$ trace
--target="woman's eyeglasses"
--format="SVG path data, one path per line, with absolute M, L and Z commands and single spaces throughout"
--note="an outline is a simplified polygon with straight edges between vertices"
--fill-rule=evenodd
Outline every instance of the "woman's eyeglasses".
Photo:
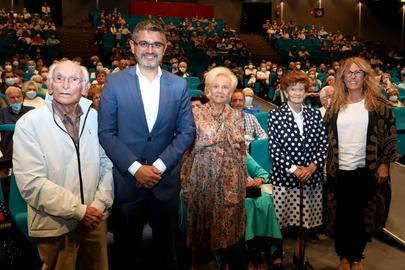
M 346 77 L 353 77 L 353 76 L 358 78 L 363 76 L 364 74 L 365 73 L 361 70 L 353 71 L 348 70 L 350 71 L 347 71 L 344 73 Z

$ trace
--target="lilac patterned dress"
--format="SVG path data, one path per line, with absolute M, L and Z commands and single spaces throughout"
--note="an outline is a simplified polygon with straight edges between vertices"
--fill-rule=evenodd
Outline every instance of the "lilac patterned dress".
M 246 160 L 244 144 L 243 119 L 241 113 L 226 105 L 222 113 L 215 114 L 210 104 L 193 109 L 197 130 L 194 145 L 185 155 L 181 171 L 181 182 L 188 208 L 188 245 L 192 247 L 207 248 L 214 250 L 228 247 L 243 238 L 245 218 L 244 206 L 246 171 Z

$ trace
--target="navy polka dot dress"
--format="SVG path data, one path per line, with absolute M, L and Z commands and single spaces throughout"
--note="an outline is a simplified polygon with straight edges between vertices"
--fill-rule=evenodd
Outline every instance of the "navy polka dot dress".
M 281 227 L 295 226 L 299 225 L 299 205 L 300 201 L 299 182 L 295 175 L 288 171 L 293 165 L 300 166 L 307 166 L 313 162 L 318 168 L 304 186 L 303 199 L 303 227 L 308 228 L 316 227 L 322 225 L 322 194 L 323 168 L 326 156 L 327 146 L 327 141 L 325 129 L 320 111 L 303 106 L 303 134 L 301 135 L 297 124 L 294 120 L 293 113 L 287 104 L 285 104 L 270 112 L 268 117 L 269 133 L 269 149 L 273 163 L 273 167 L 271 175 L 271 181 L 273 185 L 273 196 L 277 218 Z

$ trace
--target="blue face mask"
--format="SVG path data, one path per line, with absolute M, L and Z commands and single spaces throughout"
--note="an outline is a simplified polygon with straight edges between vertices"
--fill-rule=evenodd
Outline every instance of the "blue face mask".
M 28 70 L 31 72 L 34 72 L 35 70 L 35 66 L 28 66 Z
M 11 107 L 13 111 L 18 112 L 21 110 L 22 104 L 23 103 L 14 103 L 9 106 Z
M 15 78 L 7 78 L 6 77 L 5 82 L 8 86 L 13 86 L 15 83 Z
M 34 99 L 35 98 L 37 93 L 35 92 L 37 91 L 27 91 L 25 94 L 28 99 Z

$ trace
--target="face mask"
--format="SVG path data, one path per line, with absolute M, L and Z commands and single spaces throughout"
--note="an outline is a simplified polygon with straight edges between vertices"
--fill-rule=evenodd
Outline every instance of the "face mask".
M 280 76 L 282 75 L 282 72 L 277 72 L 277 75 Z
M 177 64 L 172 64 L 172 68 L 175 69 L 177 68 Z
M 5 82 L 8 86 L 11 86 L 15 84 L 15 78 L 7 78 L 6 77 Z
M 277 71 L 277 68 L 274 68 L 272 69 L 274 73 L 275 72 Z
M 5 70 L 10 71 L 12 70 L 12 66 L 10 65 L 6 65 L 4 66 Z
M 298 69 L 298 71 L 301 67 L 301 65 L 296 65 L 296 69 Z
M 48 72 L 42 72 L 41 75 L 43 78 L 47 78 Z
M 103 71 L 104 69 L 104 67 L 102 66 L 96 66 L 96 70 L 99 71 Z
M 180 70 L 180 71 L 184 73 L 186 72 L 186 68 L 182 68 L 184 67 L 178 69 Z
M 253 99 L 253 97 L 247 96 L 245 98 L 245 104 L 249 106 L 252 105 Z
M 23 103 L 14 103 L 9 106 L 11 107 L 13 111 L 18 112 L 21 110 L 22 104 Z
M 14 66 L 18 66 L 19 64 L 19 62 L 18 61 L 14 61 L 13 64 Z
M 397 96 L 393 95 L 395 96 L 390 96 L 389 99 L 391 102 L 396 102 L 398 100 L 398 96 Z
M 388 79 L 386 78 L 382 80 L 383 83 L 387 83 L 388 81 Z
M 261 71 L 264 72 L 266 71 L 266 68 L 261 68 Z
M 316 78 L 315 77 L 315 75 L 311 74 L 308 76 L 312 79 Z
M 32 72 L 35 71 L 35 66 L 28 66 L 28 71 Z
M 25 94 L 28 99 L 32 99 L 35 98 L 37 93 L 35 92 L 37 91 L 34 91 L 30 90 L 32 91 L 27 91 Z
M 248 69 L 252 69 L 253 67 L 254 66 L 250 64 L 248 67 L 250 68 Z

